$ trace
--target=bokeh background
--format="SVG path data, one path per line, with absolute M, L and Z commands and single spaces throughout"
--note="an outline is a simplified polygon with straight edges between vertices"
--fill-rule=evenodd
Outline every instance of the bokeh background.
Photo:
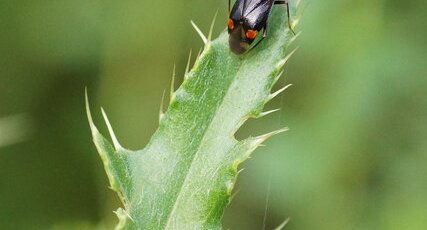
M 427 228 L 427 2 L 423 0 L 400 1 L 394 0 L 351 1 L 346 0 L 303 1 L 304 14 L 297 30 L 303 32 L 297 43 L 299 50 L 292 58 L 278 86 L 291 82 L 294 86 L 281 97 L 269 104 L 269 108 L 281 107 L 282 111 L 258 121 L 251 121 L 238 132 L 239 137 L 258 134 L 288 125 L 292 130 L 272 139 L 245 164 L 237 186 L 238 193 L 225 213 L 224 229 L 272 229 L 288 217 L 292 220 L 286 229 L 364 229 L 381 229 L 418 230 Z M 120 1 L 98 0 L 50 1 L 1 0 L 0 5 L 0 229 L 112 229 L 117 220 L 113 212 L 121 204 L 110 188 L 100 160 L 92 143 L 84 108 L 84 87 L 88 87 L 92 108 L 105 108 L 123 145 L 132 149 L 142 148 L 156 128 L 162 91 L 168 88 L 174 63 L 181 81 L 190 48 L 196 53 L 203 44 L 189 23 L 192 18 L 206 33 L 216 9 L 220 11 L 213 35 L 218 35 L 225 27 L 227 1 L 209 0 L 173 1 L 124 0 Z M 94 109 L 96 123 L 105 131 L 99 111 Z

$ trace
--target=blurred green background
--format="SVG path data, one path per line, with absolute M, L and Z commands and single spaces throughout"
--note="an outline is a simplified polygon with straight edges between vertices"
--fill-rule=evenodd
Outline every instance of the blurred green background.
M 278 86 L 291 82 L 294 86 L 281 97 L 269 104 L 269 108 L 284 108 L 281 112 L 247 124 L 238 133 L 239 137 L 264 133 L 288 125 L 292 130 L 272 139 L 245 164 L 237 186 L 238 193 L 225 213 L 224 229 L 263 229 L 263 220 L 266 212 L 265 229 L 272 229 L 289 216 L 292 220 L 286 229 L 400 229 L 427 229 L 427 18 L 427 2 L 423 0 L 402 1 L 392 0 L 354 1 L 346 0 L 304 1 L 304 15 L 297 30 L 304 31 L 296 43 L 300 48 L 291 60 Z M 156 128 L 162 91 L 168 88 L 174 63 L 181 81 L 190 48 L 196 53 L 203 44 L 189 23 L 192 18 L 206 33 L 216 9 L 220 9 L 214 36 L 225 28 L 227 1 L 210 0 L 188 1 L 151 1 L 143 0 L 103 1 L 99 0 L 49 1 L 1 0 L 0 5 L 0 229 L 112 229 L 117 220 L 113 212 L 121 203 L 110 189 L 103 167 L 92 142 L 84 109 L 84 86 L 88 88 L 96 122 L 105 131 L 98 108 L 102 105 L 106 110 L 122 144 L 131 149 L 142 148 Z

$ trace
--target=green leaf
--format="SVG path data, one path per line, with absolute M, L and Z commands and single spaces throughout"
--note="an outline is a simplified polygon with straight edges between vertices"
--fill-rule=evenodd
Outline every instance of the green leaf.
M 184 82 L 175 93 L 172 89 L 169 107 L 166 113 L 161 113 L 159 127 L 145 148 L 138 151 L 131 151 L 121 147 L 103 110 L 103 114 L 112 139 L 112 144 L 103 137 L 94 125 L 87 102 L 87 111 L 94 142 L 103 161 L 112 189 L 118 193 L 124 206 L 116 212 L 120 220 L 117 229 L 221 229 L 221 220 L 225 208 L 229 202 L 238 173 L 238 166 L 263 142 L 270 137 L 287 129 L 285 128 L 260 136 L 238 141 L 233 137 L 236 132 L 247 119 L 261 117 L 275 111 L 262 112 L 264 105 L 287 87 L 274 93 L 270 92 L 290 55 L 286 56 L 286 47 L 296 38 L 287 27 L 285 8 L 279 6 L 274 8 L 269 24 L 268 37 L 258 46 L 243 56 L 236 56 L 228 50 L 228 35 L 225 31 L 215 41 L 210 41 L 210 35 L 206 37 L 197 29 L 206 43 L 203 51 L 196 61 L 190 72 L 186 73 Z

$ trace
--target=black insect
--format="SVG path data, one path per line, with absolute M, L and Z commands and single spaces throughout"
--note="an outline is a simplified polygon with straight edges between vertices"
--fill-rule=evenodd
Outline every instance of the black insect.
M 293 33 L 295 34 L 291 26 L 288 0 L 237 0 L 230 12 L 231 1 L 229 0 L 229 13 L 230 11 L 228 22 L 229 43 L 231 51 L 237 54 L 242 54 L 248 50 L 260 31 L 262 30 L 262 38 L 252 47 L 255 47 L 263 39 L 267 36 L 267 32 L 268 18 L 271 12 L 272 6 L 278 4 L 284 4 L 286 5 L 288 20 L 288 26 Z

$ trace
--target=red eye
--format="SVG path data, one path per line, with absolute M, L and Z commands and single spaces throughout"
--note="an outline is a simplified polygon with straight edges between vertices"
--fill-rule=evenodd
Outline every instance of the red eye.
M 234 21 L 232 19 L 228 19 L 228 24 L 227 22 L 228 28 L 229 30 L 233 30 L 234 28 Z
M 256 39 L 255 38 L 257 35 L 257 31 L 255 30 L 248 30 L 246 33 L 246 37 L 250 40 Z

